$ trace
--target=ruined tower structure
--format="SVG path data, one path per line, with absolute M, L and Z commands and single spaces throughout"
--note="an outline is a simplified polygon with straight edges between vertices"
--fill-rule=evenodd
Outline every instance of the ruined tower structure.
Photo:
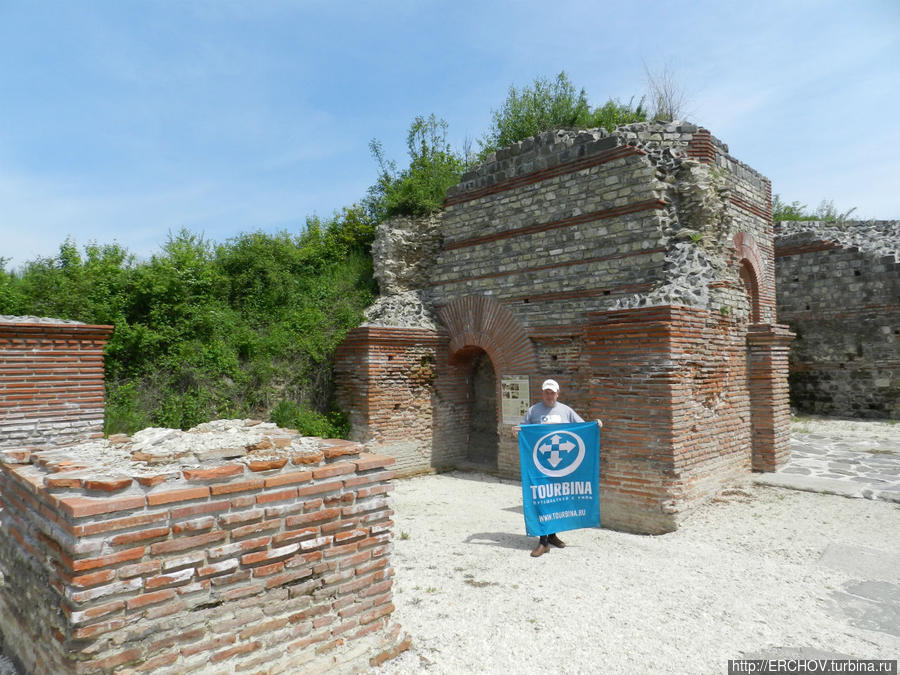
M 351 416 L 354 437 L 372 451 L 395 457 L 400 474 L 467 466 L 514 478 L 520 477 L 514 428 L 548 376 L 561 382 L 561 399 L 587 419 L 602 418 L 600 468 L 601 518 L 604 526 L 648 533 L 672 531 L 692 504 L 754 470 L 774 471 L 789 455 L 788 354 L 792 333 L 776 323 L 774 258 L 770 182 L 728 154 L 728 147 L 702 128 L 688 123 L 638 123 L 614 130 L 561 130 L 539 134 L 496 152 L 449 190 L 442 213 L 424 220 L 398 220 L 381 225 L 373 252 L 382 296 L 370 310 L 367 322 L 350 333 L 338 351 L 336 365 L 339 400 Z
M 900 419 L 900 358 L 897 353 L 900 342 L 900 221 L 845 221 L 841 222 L 785 221 L 775 225 L 777 300 L 779 315 L 797 335 L 790 357 L 790 391 L 792 405 L 802 412 L 851 417 Z

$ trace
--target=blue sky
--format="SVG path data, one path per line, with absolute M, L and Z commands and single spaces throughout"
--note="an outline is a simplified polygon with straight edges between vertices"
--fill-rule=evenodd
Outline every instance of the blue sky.
M 565 70 L 596 106 L 612 97 L 625 101 L 646 93 L 645 65 L 656 73 L 668 67 L 687 96 L 686 114 L 728 144 L 732 154 L 773 180 L 773 192 L 814 207 L 827 197 L 842 211 L 856 206 L 855 217 L 900 219 L 900 3 L 896 0 L 757 0 L 753 2 L 638 0 L 613 4 L 572 0 L 505 2 L 383 0 L 376 2 L 176 0 L 0 0 L 0 255 L 12 269 L 38 256 L 53 256 L 68 235 L 82 244 L 118 242 L 142 258 L 150 255 L 182 226 L 217 242 L 247 231 L 300 231 L 308 215 L 325 216 L 360 199 L 378 172 L 367 143 L 377 137 L 389 157 L 405 166 L 407 129 L 414 116 L 434 113 L 449 123 L 449 138 L 456 148 L 483 135 L 510 85 L 523 86 Z

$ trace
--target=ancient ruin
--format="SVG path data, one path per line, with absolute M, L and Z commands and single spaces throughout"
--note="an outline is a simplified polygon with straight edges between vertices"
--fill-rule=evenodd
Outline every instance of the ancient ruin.
M 443 212 L 425 222 L 402 220 L 381 225 L 374 251 L 382 296 L 363 325 L 351 332 L 337 353 L 336 375 L 342 407 L 350 412 L 354 437 L 372 451 L 395 457 L 401 474 L 470 466 L 517 479 L 519 467 L 513 428 L 547 376 L 562 383 L 562 399 L 588 418 L 601 417 L 601 519 L 606 526 L 650 533 L 671 531 L 691 504 L 755 470 L 775 470 L 789 453 L 787 370 L 791 332 L 776 322 L 774 256 L 770 181 L 729 155 L 727 147 L 704 129 L 688 123 L 638 123 L 608 133 L 602 130 L 546 132 L 498 151 L 449 191 Z
M 108 672 L 209 673 L 264 672 L 271 673 L 357 671 L 391 658 L 410 644 L 392 619 L 391 512 L 387 497 L 392 487 L 392 458 L 365 453 L 358 442 L 302 437 L 295 431 L 252 420 L 226 420 L 207 423 L 187 432 L 149 428 L 129 436 L 103 437 L 103 347 L 112 327 L 4 316 L 0 324 L 0 399 L 5 413 L 0 431 L 0 640 L 5 654 L 14 657 L 26 672 L 44 675 Z
M 790 354 L 790 388 L 792 405 L 800 412 L 851 417 L 900 419 L 900 359 L 897 354 L 900 341 L 900 221 L 776 222 L 775 243 L 778 314 L 798 336 Z
M 0 447 L 52 447 L 103 436 L 104 386 L 103 350 L 112 332 L 112 326 L 91 326 L 79 322 L 32 317 L 16 317 L 0 315 Z

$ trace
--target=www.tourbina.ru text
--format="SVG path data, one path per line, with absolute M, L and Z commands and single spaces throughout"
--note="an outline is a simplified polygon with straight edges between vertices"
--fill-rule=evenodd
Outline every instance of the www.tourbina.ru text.
M 550 514 L 540 515 L 538 517 L 539 522 L 546 522 L 555 519 L 574 517 L 583 517 L 587 514 L 585 509 L 580 509 L 578 510 L 571 510 L 555 512 Z

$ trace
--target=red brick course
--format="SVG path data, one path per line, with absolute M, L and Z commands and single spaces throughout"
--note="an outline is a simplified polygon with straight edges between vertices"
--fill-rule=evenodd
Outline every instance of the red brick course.
M 103 428 L 104 390 L 103 350 L 113 330 L 112 326 L 59 323 L 0 323 L 0 447 L 51 447 L 101 436 Z
M 0 588 L 0 607 L 19 607 L 13 614 L 1 613 L 2 630 L 24 636 L 34 652 L 22 659 L 37 672 L 69 673 L 125 670 L 179 672 L 213 664 L 236 670 L 259 668 L 262 647 L 295 644 L 315 664 L 322 653 L 340 662 L 345 649 L 362 640 L 377 654 L 397 648 L 397 632 L 384 620 L 373 633 L 357 633 L 361 620 L 340 618 L 355 607 L 371 621 L 392 613 L 389 572 L 391 507 L 383 496 L 389 492 L 393 458 L 360 453 L 360 444 L 336 444 L 335 463 L 321 463 L 299 472 L 289 464 L 265 479 L 247 479 L 252 469 L 220 471 L 203 467 L 188 477 L 147 488 L 128 487 L 137 494 L 100 498 L 83 496 L 83 485 L 45 487 L 54 467 L 50 463 L 0 464 L 0 566 L 8 582 Z M 50 582 L 35 590 L 45 596 L 38 610 L 20 603 L 34 603 L 12 591 L 29 583 L 28 570 L 39 561 L 49 562 Z M 233 629 L 214 619 L 226 607 L 237 613 Z M 298 622 L 309 616 L 313 632 L 303 625 L 305 645 L 296 644 Z M 267 656 L 268 666 L 287 658 L 283 648 Z M 58 638 L 42 638 L 48 624 Z M 371 517 L 366 524 L 346 509 Z M 279 516 L 280 504 L 291 508 Z M 359 577 L 359 586 L 346 586 Z

